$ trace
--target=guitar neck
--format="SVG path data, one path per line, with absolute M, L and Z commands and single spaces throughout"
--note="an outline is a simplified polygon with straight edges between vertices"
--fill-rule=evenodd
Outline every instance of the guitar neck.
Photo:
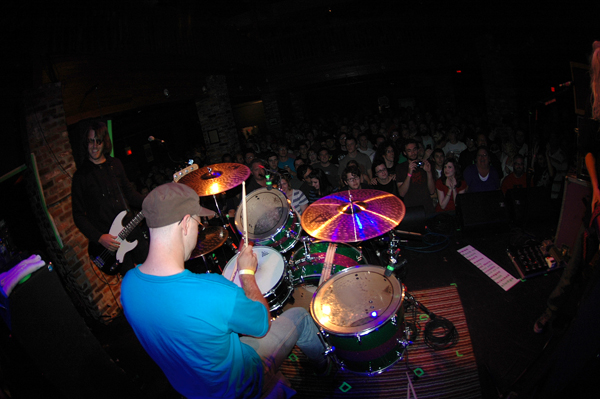
M 143 214 L 143 212 L 139 212 L 123 229 L 118 235 L 119 239 L 124 240 L 126 239 L 131 232 L 145 217 Z

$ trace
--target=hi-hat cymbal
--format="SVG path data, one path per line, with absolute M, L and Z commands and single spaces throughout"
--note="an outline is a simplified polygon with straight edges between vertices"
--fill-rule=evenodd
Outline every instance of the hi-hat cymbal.
M 198 242 L 189 259 L 193 259 L 212 252 L 221 246 L 227 239 L 229 234 L 225 228 L 217 226 L 208 226 L 204 227 L 200 227 L 198 234 Z
M 188 174 L 182 177 L 178 182 L 186 185 L 194 189 L 199 196 L 208 196 L 218 194 L 231 189 L 239 185 L 250 176 L 250 169 L 244 165 L 236 163 L 222 163 L 203 167 Z
M 309 206 L 302 215 L 301 223 L 303 228 L 309 235 L 318 239 L 335 242 L 354 242 L 366 240 L 384 234 L 398 225 L 405 215 L 405 207 L 402 201 L 394 195 L 383 191 L 367 189 L 343 191 L 321 198 Z

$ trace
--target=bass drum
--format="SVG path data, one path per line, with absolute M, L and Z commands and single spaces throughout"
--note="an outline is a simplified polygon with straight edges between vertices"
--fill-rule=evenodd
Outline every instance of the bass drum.
M 294 285 L 306 284 L 313 285 L 317 285 L 320 279 L 326 262 L 327 254 L 330 253 L 331 259 L 331 275 L 340 272 L 346 268 L 362 264 L 367 264 L 360 251 L 350 245 L 339 243 L 321 241 L 317 241 L 300 248 L 292 254 L 290 265 L 292 271 L 293 281 Z
M 266 247 L 254 246 L 253 251 L 257 256 L 258 263 L 255 276 L 258 287 L 267 301 L 271 312 L 277 311 L 284 306 L 292 294 L 293 290 L 289 271 L 286 265 L 285 260 L 274 248 Z M 233 258 L 229 260 L 223 271 L 223 276 L 230 281 L 239 255 L 237 253 Z M 238 272 L 232 282 L 241 287 L 241 282 Z
M 379 374 L 402 359 L 404 349 L 407 345 L 404 335 L 403 321 L 404 317 L 403 302 L 405 293 L 403 287 L 395 277 L 388 278 L 384 275 L 385 269 L 379 266 L 366 265 L 344 269 L 320 286 L 311 301 L 310 310 L 312 317 L 320 328 L 326 341 L 333 349 L 332 353 L 340 367 L 359 374 L 372 375 Z

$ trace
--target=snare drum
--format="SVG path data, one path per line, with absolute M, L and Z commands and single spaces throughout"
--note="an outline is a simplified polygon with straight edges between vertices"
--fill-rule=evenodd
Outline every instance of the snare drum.
M 255 276 L 258 287 L 265 298 L 272 312 L 277 310 L 282 307 L 292 294 L 293 288 L 289 271 L 286 267 L 284 258 L 273 248 L 261 246 L 254 246 L 253 250 L 257 257 L 258 263 Z M 223 276 L 230 280 L 239 255 L 238 253 L 233 258 L 229 260 L 223 271 Z M 241 287 L 239 272 L 232 282 Z
M 403 322 L 403 306 L 404 292 L 403 287 L 395 277 L 384 276 L 385 268 L 368 265 L 346 268 L 320 286 L 314 296 L 310 306 L 311 315 L 321 330 L 328 344 L 333 347 L 333 354 L 340 367 L 356 373 L 371 375 L 381 373 L 402 358 L 404 349 L 407 345 L 404 335 Z
M 293 276 L 293 282 L 295 286 L 304 283 L 316 285 L 320 279 L 325 262 L 326 255 L 328 250 L 331 246 L 336 246 L 332 262 L 331 275 L 347 268 L 361 264 L 367 264 L 360 251 L 351 246 L 346 244 L 321 241 L 317 241 L 299 249 L 293 253 L 290 264 Z
M 251 192 L 246 197 L 247 204 L 248 230 L 248 236 L 251 241 L 260 246 L 269 246 L 277 249 L 280 253 L 284 253 L 295 246 L 298 237 L 302 230 L 300 221 L 300 217 L 290 204 L 286 196 L 281 191 L 274 189 L 261 188 Z M 238 206 L 235 218 L 235 223 L 240 234 L 243 234 L 243 203 Z

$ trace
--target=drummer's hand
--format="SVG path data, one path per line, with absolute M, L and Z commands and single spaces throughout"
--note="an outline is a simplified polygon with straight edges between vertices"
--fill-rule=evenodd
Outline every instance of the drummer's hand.
M 235 217 L 235 211 L 236 210 L 232 209 L 231 210 L 230 209 L 228 213 L 229 217 L 229 218 L 234 219 Z
M 238 264 L 238 271 L 243 270 L 249 270 L 256 271 L 257 265 L 258 264 L 257 257 L 253 250 L 253 244 L 250 242 L 248 246 L 244 246 L 244 238 L 240 242 L 240 252 L 237 260 Z

